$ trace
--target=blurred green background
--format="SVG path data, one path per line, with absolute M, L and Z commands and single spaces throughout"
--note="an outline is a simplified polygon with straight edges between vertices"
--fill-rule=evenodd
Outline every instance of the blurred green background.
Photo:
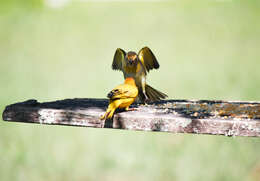
M 94 2 L 74 0 L 14 0 L 6 1 L 0 0 L 0 113 L 9 104 L 33 98 L 39 101 L 49 101 L 66 98 L 104 98 L 108 91 L 123 81 L 122 73 L 111 70 L 111 63 L 115 50 L 119 47 L 124 49 L 137 51 L 145 46 L 149 46 L 157 57 L 161 66 L 158 71 L 151 71 L 147 80 L 150 85 L 168 94 L 170 99 L 213 99 L 236 100 L 260 100 L 259 88 L 260 78 L 260 50 L 260 3 L 256 1 L 221 0 L 217 1 L 198 1 L 112 2 Z M 260 140 L 256 138 L 214 136 L 125 131 L 115 130 L 11 123 L 0 121 L 0 180 L 52 181 L 91 180 L 119 181 L 124 180 L 152 180 L 199 181 L 203 180 L 224 181 L 260 181 Z

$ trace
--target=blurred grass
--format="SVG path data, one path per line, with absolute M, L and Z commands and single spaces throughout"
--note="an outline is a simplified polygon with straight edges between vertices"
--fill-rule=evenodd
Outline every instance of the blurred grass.
M 161 64 L 159 71 L 152 71 L 148 76 L 148 84 L 165 92 L 173 99 L 215 99 L 238 100 L 260 100 L 258 85 L 260 81 L 259 64 L 260 26 L 259 22 L 260 8 L 258 1 L 200 1 L 179 3 L 175 2 L 135 3 L 86 3 L 73 1 L 61 8 L 51 9 L 42 2 L 22 3 L 17 1 L 1 2 L 0 15 L 0 112 L 8 104 L 33 98 L 42 101 L 79 97 L 104 97 L 109 90 L 121 82 L 123 78 L 121 73 L 112 71 L 110 67 L 115 49 L 119 47 L 124 49 L 137 51 L 144 46 L 150 46 Z M 204 136 L 177 134 L 150 133 L 123 131 L 36 125 L 0 122 L 0 180 L 142 180 L 195 180 L 232 181 L 243 180 L 254 181 L 259 180 L 260 158 L 260 141 L 255 138 L 229 138 L 218 136 Z

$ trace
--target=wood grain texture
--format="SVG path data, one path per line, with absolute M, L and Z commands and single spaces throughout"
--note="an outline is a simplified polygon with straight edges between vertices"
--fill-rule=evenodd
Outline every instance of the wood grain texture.
M 245 136 L 260 137 L 260 102 L 242 102 L 220 101 L 198 100 L 199 101 L 185 100 L 170 100 L 162 101 L 147 105 L 133 105 L 135 111 L 128 111 L 120 110 L 116 112 L 112 120 L 101 121 L 99 118 L 105 111 L 109 101 L 105 99 L 67 99 L 58 101 L 40 103 L 35 100 L 30 100 L 23 102 L 14 104 L 7 106 L 3 113 L 3 120 L 7 121 L 33 123 L 61 125 L 80 126 L 100 128 L 110 128 L 147 131 L 156 131 L 176 133 L 183 133 L 206 134 L 232 136 Z

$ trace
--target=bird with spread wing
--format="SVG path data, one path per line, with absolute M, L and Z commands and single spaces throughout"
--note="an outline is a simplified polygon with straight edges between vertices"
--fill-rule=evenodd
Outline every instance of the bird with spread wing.
M 138 89 L 136 86 L 134 78 L 130 77 L 128 77 L 127 79 L 126 77 L 124 84 L 122 84 L 116 87 L 111 91 L 109 92 L 107 96 L 109 99 L 109 105 L 107 109 L 105 114 L 100 118 L 101 120 L 108 119 L 112 118 L 113 115 L 115 110 L 118 108 L 125 108 L 125 110 L 129 110 L 129 106 L 134 102 L 138 94 Z
M 157 69 L 159 68 L 159 64 L 156 58 L 152 52 L 148 47 L 143 47 L 138 53 L 131 51 L 127 52 L 127 53 L 123 50 L 119 48 L 116 50 L 113 61 L 112 65 L 112 69 L 115 70 L 119 70 L 123 72 L 125 78 L 129 77 L 133 77 L 138 88 L 139 92 L 138 97 L 138 101 L 142 102 L 143 103 L 156 101 L 167 98 L 167 95 L 153 88 L 147 84 L 146 83 L 146 76 L 149 71 L 153 69 Z

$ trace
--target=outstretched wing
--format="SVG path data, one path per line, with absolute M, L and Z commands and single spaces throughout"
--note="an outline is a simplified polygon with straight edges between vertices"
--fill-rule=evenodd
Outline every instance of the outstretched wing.
M 122 72 L 122 65 L 126 54 L 125 51 L 119 48 L 117 48 L 116 52 L 115 52 L 112 65 L 112 69 L 115 70 L 121 70 Z
M 145 47 L 143 48 L 139 51 L 138 56 L 139 59 L 145 67 L 148 72 L 150 71 L 148 70 L 155 69 L 153 68 L 157 69 L 159 68 L 159 64 L 156 58 L 152 52 L 148 47 Z

